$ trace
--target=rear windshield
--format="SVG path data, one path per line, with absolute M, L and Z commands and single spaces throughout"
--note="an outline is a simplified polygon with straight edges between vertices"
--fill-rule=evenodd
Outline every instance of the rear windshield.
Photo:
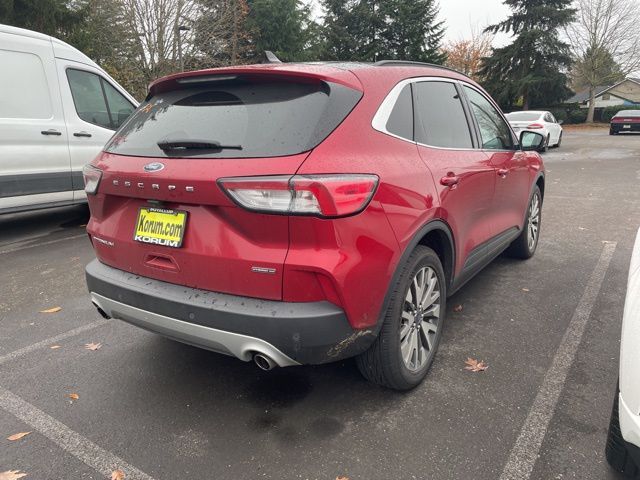
M 226 81 L 217 81 L 192 87 L 160 93 L 145 101 L 105 147 L 108 152 L 130 156 L 228 158 L 271 157 L 297 154 L 312 149 L 328 136 L 346 117 L 362 96 L 361 92 L 334 83 L 311 81 L 304 83 L 284 80 L 236 78 Z
M 640 110 L 628 110 L 624 111 L 621 111 L 616 114 L 615 117 L 640 117 Z
M 541 117 L 541 113 L 521 112 L 515 112 L 505 115 L 509 121 L 532 121 L 537 120 Z

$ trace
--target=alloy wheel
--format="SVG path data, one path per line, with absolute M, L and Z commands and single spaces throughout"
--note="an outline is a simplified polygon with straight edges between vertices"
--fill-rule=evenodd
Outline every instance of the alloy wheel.
M 540 225 L 540 197 L 536 194 L 532 198 L 528 213 L 528 247 L 531 252 L 535 248 L 538 238 L 539 229 Z
M 419 370 L 429 362 L 431 357 L 435 354 L 436 338 L 440 322 L 440 285 L 436 272 L 431 267 L 423 267 L 417 271 L 413 278 L 406 294 L 399 331 L 401 355 L 405 365 L 409 370 L 414 372 Z

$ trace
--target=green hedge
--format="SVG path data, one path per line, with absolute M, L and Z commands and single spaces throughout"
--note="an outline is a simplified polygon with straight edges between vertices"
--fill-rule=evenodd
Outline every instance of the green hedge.
M 603 110 L 602 117 L 602 122 L 609 123 L 613 117 L 620 111 L 625 110 L 640 110 L 640 106 L 629 106 L 619 105 L 621 106 L 608 107 Z
M 578 107 L 574 105 L 569 105 L 565 106 L 559 106 L 553 107 L 546 109 L 549 111 L 555 116 L 558 121 L 562 120 L 564 124 L 572 124 L 585 123 L 587 116 L 587 109 L 583 109 Z

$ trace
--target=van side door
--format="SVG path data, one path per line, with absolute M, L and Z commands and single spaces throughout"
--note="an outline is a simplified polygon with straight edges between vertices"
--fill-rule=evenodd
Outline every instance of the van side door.
M 0 77 L 0 212 L 8 212 L 70 203 L 73 197 L 67 134 L 51 42 L 46 40 L 0 32 L 0 63 L 2 70 Z
M 136 106 L 97 69 L 89 65 L 64 59 L 56 59 L 69 137 L 69 147 L 74 193 L 74 200 L 78 202 L 85 201 L 86 197 L 83 189 L 82 168 L 99 153 L 118 127 L 132 114 Z

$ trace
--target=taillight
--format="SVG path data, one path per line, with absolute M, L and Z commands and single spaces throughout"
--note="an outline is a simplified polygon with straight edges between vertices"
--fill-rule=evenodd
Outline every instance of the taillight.
M 543 129 L 544 127 L 544 125 L 538 123 L 534 123 L 525 128 L 533 130 L 538 129 Z
M 102 177 L 102 171 L 96 167 L 89 164 L 83 167 L 83 176 L 85 187 L 85 192 L 88 194 L 95 195 L 98 189 L 99 184 Z
M 328 218 L 344 217 L 361 212 L 370 202 L 378 183 L 377 175 L 343 174 L 345 175 L 307 175 L 227 178 L 218 180 L 220 186 L 236 204 L 249 210 L 266 213 L 316 216 Z

